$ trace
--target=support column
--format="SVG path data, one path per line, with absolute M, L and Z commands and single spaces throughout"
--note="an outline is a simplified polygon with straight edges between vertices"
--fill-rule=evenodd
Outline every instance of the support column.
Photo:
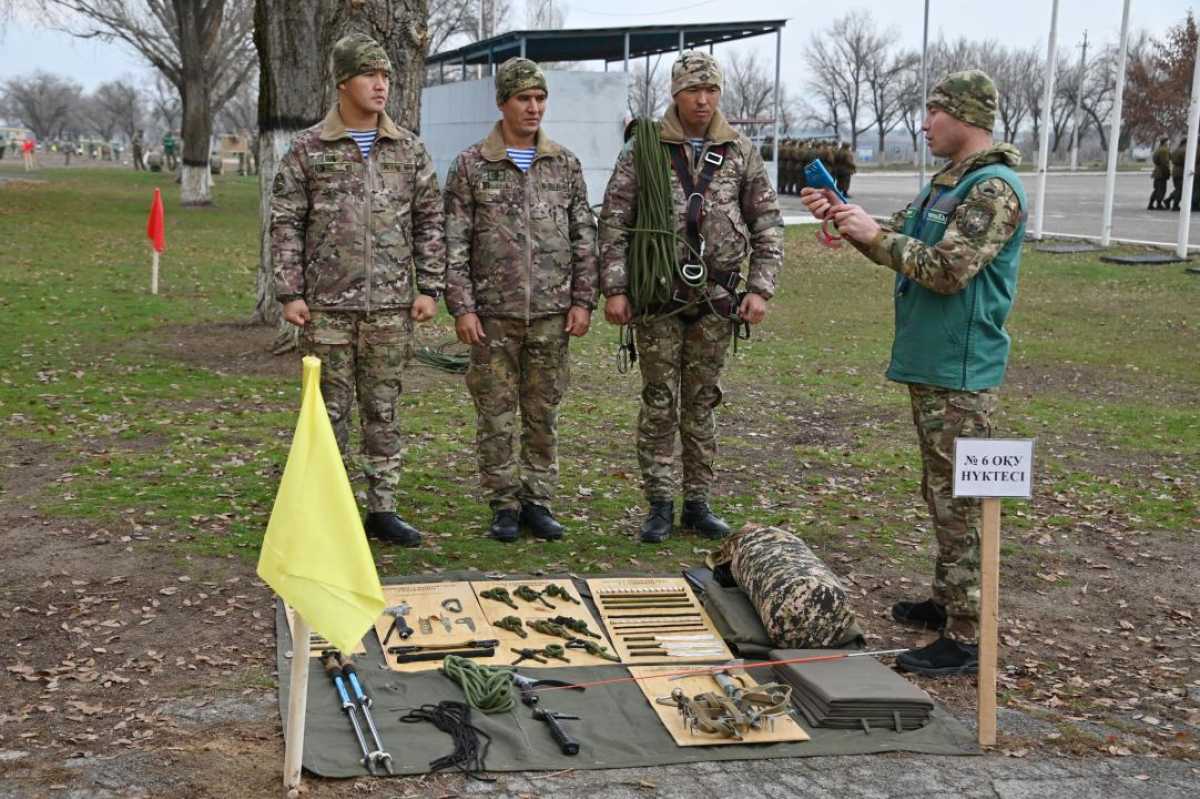
M 1114 199 L 1117 161 L 1119 156 L 1119 145 L 1122 122 L 1123 102 L 1127 56 L 1130 4 L 1130 0 L 1124 0 L 1120 38 L 1115 93 L 1111 114 L 1103 215 L 1100 245 L 1105 248 L 1110 245 L 1112 230 L 1112 218 Z
M 776 28 L 776 40 L 774 97 L 772 157 L 774 176 L 774 184 L 778 192 L 779 189 L 780 165 L 779 155 L 780 107 L 780 86 L 781 64 L 782 29 Z
M 1051 25 L 1049 36 L 1039 150 L 1038 175 L 1035 204 L 1035 213 L 1032 236 L 1036 240 L 1043 239 L 1043 227 L 1046 183 L 1048 168 L 1049 136 L 1052 123 L 1051 108 L 1053 101 L 1053 95 L 1056 64 L 1056 38 L 1059 1 L 1053 0 Z
M 1182 189 L 1183 195 L 1180 199 L 1180 205 L 1176 253 L 1180 257 L 1185 257 L 1187 253 L 1191 213 L 1191 196 L 1195 175 L 1195 160 L 1197 149 L 1197 127 L 1200 122 L 1200 61 L 1194 61 L 1193 79 L 1188 119 L 1187 141 L 1185 160 L 1185 174 Z M 1197 44 L 1197 57 L 1200 57 L 1200 40 Z

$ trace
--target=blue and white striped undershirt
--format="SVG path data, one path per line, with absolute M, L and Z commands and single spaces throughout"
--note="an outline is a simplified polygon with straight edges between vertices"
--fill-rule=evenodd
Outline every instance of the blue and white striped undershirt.
M 362 154 L 364 161 L 368 159 L 374 142 L 377 135 L 377 129 L 363 130 L 347 129 L 347 133 L 353 138 Z
M 700 159 L 700 155 L 703 150 L 705 143 L 705 139 L 701 138 L 690 138 L 689 142 L 691 146 L 693 164 L 698 164 Z
M 527 172 L 533 162 L 536 151 L 536 147 L 518 148 L 508 147 L 507 152 L 508 156 L 522 172 Z

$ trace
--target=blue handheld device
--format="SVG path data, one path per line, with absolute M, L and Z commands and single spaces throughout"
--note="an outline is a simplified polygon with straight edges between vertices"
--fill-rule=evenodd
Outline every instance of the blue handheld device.
M 846 198 L 838 189 L 835 181 L 821 160 L 818 158 L 809 163 L 804 169 L 805 181 L 807 186 L 817 189 L 829 189 L 844 204 L 848 202 Z

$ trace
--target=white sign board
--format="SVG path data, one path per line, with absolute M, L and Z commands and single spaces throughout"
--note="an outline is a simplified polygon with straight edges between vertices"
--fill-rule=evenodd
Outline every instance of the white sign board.
M 956 438 L 955 445 L 953 495 L 957 497 L 1014 497 L 1031 498 L 1032 489 L 1033 439 L 982 439 Z

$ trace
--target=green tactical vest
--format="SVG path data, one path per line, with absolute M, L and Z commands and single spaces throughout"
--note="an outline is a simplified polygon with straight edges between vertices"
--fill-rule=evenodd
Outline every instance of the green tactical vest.
M 995 177 L 1003 179 L 1015 191 L 1023 213 L 1019 226 L 995 258 L 971 279 L 964 290 L 952 295 L 937 294 L 898 274 L 895 295 L 895 336 L 887 378 L 898 382 L 926 384 L 958 390 L 975 391 L 995 387 L 1003 381 L 1011 340 L 1003 327 L 1015 297 L 1022 242 L 1024 238 L 1026 199 L 1021 182 L 1009 166 L 991 163 L 965 175 L 954 188 L 946 190 L 925 207 L 933 185 L 928 185 L 910 208 L 901 232 L 932 246 L 940 242 L 954 210 L 977 182 Z

